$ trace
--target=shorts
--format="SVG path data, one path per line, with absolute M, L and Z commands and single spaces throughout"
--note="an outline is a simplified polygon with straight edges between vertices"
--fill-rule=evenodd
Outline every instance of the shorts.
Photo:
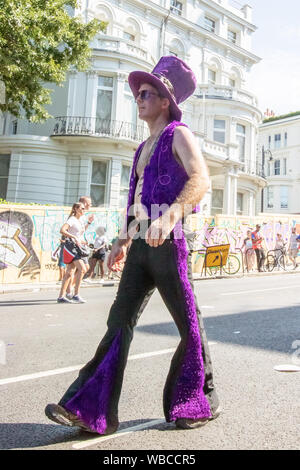
M 296 249 L 290 249 L 289 252 L 289 256 L 296 258 L 298 254 L 298 248 L 294 248 Z
M 105 259 L 105 252 L 95 252 L 92 257 L 94 259 L 101 260 L 99 261 L 104 261 Z

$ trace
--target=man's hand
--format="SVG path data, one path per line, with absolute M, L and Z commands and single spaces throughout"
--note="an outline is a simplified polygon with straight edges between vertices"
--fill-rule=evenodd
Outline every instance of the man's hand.
M 173 229 L 176 223 L 174 219 L 171 223 L 170 215 L 169 217 L 167 213 L 162 216 L 154 220 L 146 232 L 145 236 L 145 240 L 148 245 L 152 247 L 157 247 L 163 244 L 166 239 L 170 233 Z
M 108 257 L 107 265 L 110 270 L 115 263 L 121 260 L 125 257 L 125 249 L 124 245 L 122 246 L 117 242 L 113 244 L 111 251 Z
M 90 225 L 94 220 L 94 214 L 92 214 L 88 217 L 88 221 Z

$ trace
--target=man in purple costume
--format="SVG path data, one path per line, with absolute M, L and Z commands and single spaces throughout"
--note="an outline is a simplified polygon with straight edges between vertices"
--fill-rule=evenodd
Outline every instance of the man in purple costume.
M 151 73 L 136 71 L 129 74 L 129 84 L 138 105 L 139 117 L 147 123 L 151 136 L 140 145 L 135 154 L 131 176 L 126 223 L 120 236 L 113 246 L 108 262 L 108 268 L 123 258 L 127 245 L 132 241 L 126 261 L 116 298 L 109 312 L 107 332 L 100 343 L 93 359 L 82 368 L 77 379 L 70 386 L 58 404 L 48 404 L 44 412 L 50 419 L 60 424 L 71 426 L 78 426 L 87 431 L 104 435 L 114 433 L 118 427 L 118 405 L 125 369 L 134 328 L 152 293 L 157 288 L 172 316 L 179 331 L 181 340 L 172 360 L 164 390 L 163 403 L 166 422 L 175 421 L 177 428 L 190 429 L 202 426 L 218 416 L 220 412 L 219 403 L 213 382 L 212 366 L 202 319 L 193 290 L 191 259 L 183 227 L 184 217 L 195 209 L 209 187 L 209 178 L 206 165 L 193 135 L 186 125 L 180 122 L 182 113 L 178 105 L 192 95 L 196 87 L 196 79 L 191 69 L 182 61 L 174 56 L 162 57 Z

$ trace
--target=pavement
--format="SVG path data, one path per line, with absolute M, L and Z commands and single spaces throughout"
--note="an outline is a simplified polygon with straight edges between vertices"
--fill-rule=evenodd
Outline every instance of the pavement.
M 15 283 L 0 284 L 0 294 L 19 292 L 35 292 L 53 290 L 59 289 L 61 282 L 55 281 L 51 281 L 53 282 Z M 252 278 L 253 277 L 270 277 L 284 275 L 293 275 L 300 272 L 299 266 L 296 270 L 292 271 L 275 270 L 272 272 L 264 272 L 260 273 L 256 271 L 247 273 L 248 272 L 242 273 L 240 272 L 234 275 L 230 275 L 224 274 L 211 277 L 209 276 L 205 277 L 198 273 L 194 273 L 193 276 L 194 281 L 200 281 L 218 279 Z M 83 281 L 81 285 L 82 289 L 93 287 L 110 287 L 117 286 L 119 282 L 118 278 L 111 280 L 105 280 L 103 283 L 98 280 L 94 280 L 87 282 Z
M 180 340 L 174 322 L 156 290 L 136 326 L 125 374 L 119 409 L 120 431 L 112 436 L 101 437 L 88 435 L 78 429 L 61 426 L 49 421 L 44 414 L 45 404 L 58 401 L 66 389 L 76 377 L 80 368 L 92 357 L 99 342 L 106 330 L 107 314 L 116 294 L 117 286 L 107 286 L 100 290 L 88 285 L 83 289 L 87 304 L 60 305 L 56 303 L 57 288 L 48 291 L 4 293 L 0 299 L 0 318 L 1 324 L 0 343 L 5 351 L 5 362 L 0 356 L 0 389 L 1 393 L 0 422 L 0 449 L 62 450 L 97 450 L 106 451 L 144 449 L 166 450 L 271 449 L 299 449 L 299 385 L 300 373 L 279 373 L 274 367 L 283 364 L 291 364 L 300 359 L 300 301 L 299 296 L 300 272 L 291 275 L 279 274 L 203 280 L 195 283 L 195 290 L 203 317 L 212 358 L 215 384 L 223 411 L 219 418 L 200 429 L 177 431 L 173 423 L 166 423 L 163 416 L 162 393 L 173 353 Z

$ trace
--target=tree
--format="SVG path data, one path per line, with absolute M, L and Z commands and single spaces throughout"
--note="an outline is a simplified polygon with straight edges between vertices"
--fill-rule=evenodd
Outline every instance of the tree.
M 88 44 L 98 31 L 105 27 L 105 23 L 95 19 L 85 24 L 79 16 L 72 17 L 70 12 L 78 6 L 78 0 L 0 0 L 0 80 L 4 85 L 5 91 L 4 100 L 0 101 L 0 111 L 10 113 L 19 118 L 23 109 L 27 119 L 34 121 L 42 121 L 50 117 L 44 106 L 51 103 L 51 90 L 46 88 L 45 83 L 53 83 L 61 87 L 66 78 L 66 73 L 72 65 L 79 71 L 88 68 L 91 51 Z

